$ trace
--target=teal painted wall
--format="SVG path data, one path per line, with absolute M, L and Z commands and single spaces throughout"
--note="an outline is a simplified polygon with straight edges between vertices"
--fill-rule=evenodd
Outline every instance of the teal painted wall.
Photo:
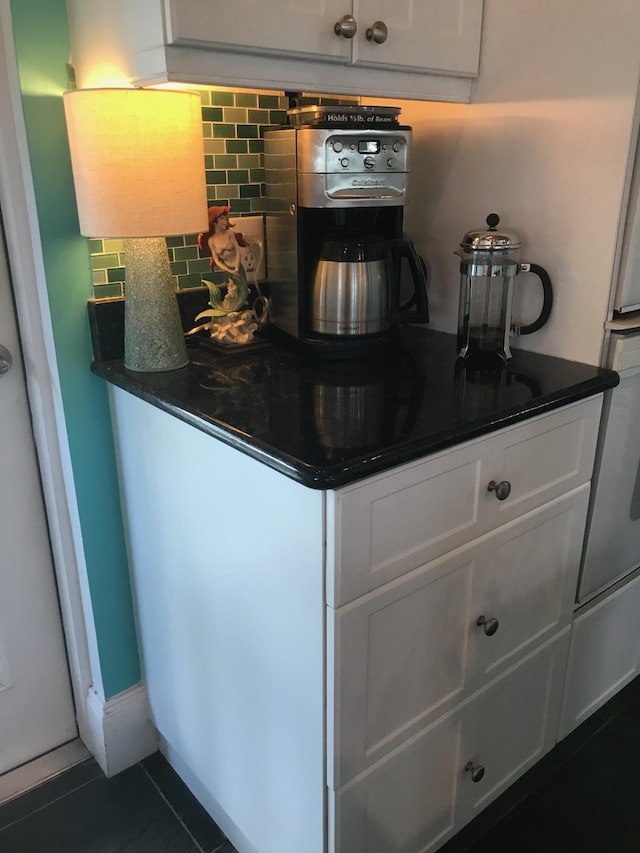
M 76 489 L 105 696 L 109 698 L 139 682 L 140 676 L 130 588 L 117 484 L 114 452 L 105 383 L 90 372 L 91 348 L 86 308 L 92 285 L 88 242 L 79 232 L 63 108 L 62 93 L 68 88 L 67 67 L 69 48 L 65 0 L 11 0 L 11 10 L 41 237 L 58 367 Z

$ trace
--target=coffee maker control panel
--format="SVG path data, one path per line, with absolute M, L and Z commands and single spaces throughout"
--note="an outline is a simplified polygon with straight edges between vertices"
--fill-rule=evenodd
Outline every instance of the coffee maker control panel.
M 393 130 L 333 129 L 302 127 L 296 131 L 296 170 L 298 178 L 298 203 L 308 207 L 325 207 L 351 205 L 362 206 L 372 202 L 377 205 L 402 204 L 406 193 L 407 179 L 410 168 L 411 128 L 401 127 Z
M 328 138 L 326 142 L 326 172 L 377 172 L 394 171 L 403 172 L 407 171 L 407 143 L 405 138 L 401 136 L 390 138 L 378 134 L 364 138 L 360 135 L 350 137 L 342 134 Z

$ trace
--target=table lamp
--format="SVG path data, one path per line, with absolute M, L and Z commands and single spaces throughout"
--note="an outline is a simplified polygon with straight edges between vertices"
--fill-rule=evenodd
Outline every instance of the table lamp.
M 63 95 L 81 233 L 85 236 L 123 238 L 126 264 L 124 357 L 125 367 L 133 371 L 154 372 L 173 370 L 185 366 L 188 360 L 165 237 L 203 231 L 208 225 L 200 96 L 191 92 L 163 89 L 97 89 L 72 90 Z

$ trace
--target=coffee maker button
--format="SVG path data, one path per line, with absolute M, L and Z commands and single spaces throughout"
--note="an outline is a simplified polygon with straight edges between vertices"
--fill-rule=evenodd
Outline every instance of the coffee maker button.
M 393 168 L 395 164 L 395 160 L 392 158 L 388 158 L 387 161 L 387 165 L 389 168 Z
M 366 169 L 370 169 L 374 168 L 375 164 L 375 160 L 372 156 L 368 156 L 364 158 L 364 165 Z
M 343 149 L 343 143 L 337 140 L 333 142 L 333 150 L 337 153 L 341 152 Z
M 399 140 L 393 143 L 393 149 L 396 153 L 400 151 L 402 147 L 402 142 L 403 141 Z
M 348 167 L 349 163 L 349 159 L 347 157 L 343 157 L 340 161 L 341 166 L 345 168 Z

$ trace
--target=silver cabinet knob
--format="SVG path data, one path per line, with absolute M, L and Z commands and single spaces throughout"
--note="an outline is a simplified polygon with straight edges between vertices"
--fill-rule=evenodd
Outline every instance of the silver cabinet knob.
M 10 369 L 12 365 L 12 357 L 8 349 L 0 344 L 0 375 L 7 373 Z
M 476 625 L 483 627 L 484 632 L 486 636 L 493 636 L 496 632 L 498 630 L 499 624 L 498 620 L 492 617 L 486 617 L 482 615 L 477 618 Z
M 357 23 L 355 19 L 352 15 L 344 15 L 334 26 L 334 30 L 335 34 L 347 39 L 351 39 L 356 35 L 357 29 Z
M 387 40 L 388 34 L 388 26 L 382 21 L 376 21 L 371 27 L 366 30 L 366 37 L 368 41 L 372 41 L 378 44 L 382 44 Z
M 485 769 L 481 764 L 474 765 L 472 761 L 468 761 L 464 768 L 465 772 L 469 773 L 473 782 L 476 783 L 480 781 L 485 774 Z
M 490 492 L 495 492 L 495 495 L 498 500 L 503 501 L 509 497 L 511 490 L 511 485 L 509 481 L 504 480 L 498 483 L 492 479 L 488 484 L 487 489 Z

